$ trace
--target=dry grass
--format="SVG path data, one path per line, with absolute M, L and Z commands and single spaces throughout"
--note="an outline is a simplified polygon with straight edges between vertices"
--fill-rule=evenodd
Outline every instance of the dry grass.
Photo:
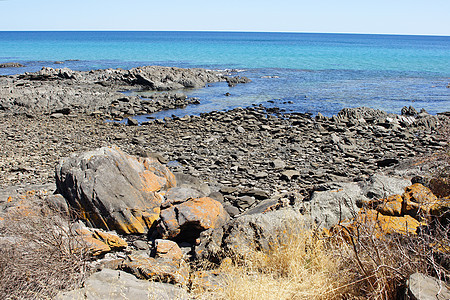
M 299 234 L 290 236 L 286 243 L 276 246 L 269 252 L 253 251 L 242 261 L 237 261 L 233 264 L 221 270 L 225 276 L 224 285 L 211 291 L 198 296 L 203 299 L 280 299 L 328 299 L 339 298 L 334 296 L 341 285 L 346 284 L 339 272 L 342 268 L 339 261 L 329 254 L 325 241 L 312 231 L 306 230 Z
M 85 245 L 75 237 L 69 226 L 69 222 L 55 212 L 45 209 L 45 211 L 26 208 L 18 208 L 10 212 L 0 225 L 0 299 L 52 299 L 60 290 L 69 290 L 80 286 L 83 281 L 87 271 L 88 254 Z
M 331 237 L 324 238 L 319 236 L 316 231 L 307 230 L 297 235 L 290 236 L 287 242 L 276 247 L 270 252 L 253 251 L 244 260 L 236 260 L 233 265 L 218 270 L 224 277 L 223 284 L 211 290 L 199 292 L 198 299 L 256 299 L 388 299 L 398 299 L 405 294 L 406 281 L 412 273 L 419 272 L 432 275 L 448 282 L 450 274 L 448 268 L 450 260 L 450 252 L 442 251 L 442 243 L 449 245 L 449 227 L 441 227 L 439 231 L 428 232 L 424 231 L 417 235 L 386 235 L 380 238 L 375 224 L 356 224 L 356 231 L 348 231 L 342 227 L 343 232 L 338 232 Z

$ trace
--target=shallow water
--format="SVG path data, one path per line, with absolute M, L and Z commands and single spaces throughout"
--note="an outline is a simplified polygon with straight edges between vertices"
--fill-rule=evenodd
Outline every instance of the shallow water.
M 251 78 L 253 82 L 230 88 L 224 83 L 213 84 L 205 89 L 188 91 L 188 96 L 200 98 L 201 104 L 186 109 L 159 113 L 154 117 L 191 114 L 257 104 L 279 107 L 287 111 L 334 114 L 344 107 L 367 106 L 397 113 L 406 105 L 412 105 L 418 109 L 424 108 L 431 113 L 450 111 L 450 88 L 446 88 L 450 81 L 450 37 L 340 34 L 270 33 L 183 32 L 0 32 L 0 62 L 19 62 L 25 64 L 26 68 L 0 69 L 0 75 L 19 73 L 27 71 L 36 71 L 45 66 L 57 68 L 68 67 L 75 70 L 86 70 L 102 68 L 130 68 L 142 65 L 160 65 L 184 67 L 203 67 L 213 69 L 235 68 L 246 70 L 238 74 Z M 54 63 L 63 60 L 63 65 Z M 75 61 L 64 61 L 69 59 L 78 59 Z

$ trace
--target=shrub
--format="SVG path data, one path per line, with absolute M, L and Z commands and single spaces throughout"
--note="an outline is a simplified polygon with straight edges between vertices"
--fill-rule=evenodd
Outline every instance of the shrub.
M 88 253 L 84 244 L 74 234 L 70 229 L 69 222 L 60 215 L 48 209 L 40 210 L 35 210 L 25 207 L 16 207 L 9 211 L 5 218 L 0 224 L 0 299 L 46 299 L 53 298 L 59 291 L 73 289 L 81 285 L 87 272 Z

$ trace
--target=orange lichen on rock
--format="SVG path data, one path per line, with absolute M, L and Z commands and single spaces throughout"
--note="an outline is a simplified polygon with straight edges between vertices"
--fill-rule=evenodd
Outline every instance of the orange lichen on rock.
M 147 170 L 144 171 L 144 172 L 140 174 L 143 180 L 143 190 L 146 192 L 155 192 L 161 190 L 167 182 L 167 181 L 164 177 L 160 177 L 153 173 Z
M 375 225 L 375 227 L 381 235 L 384 234 L 398 233 L 401 234 L 416 234 L 418 227 L 425 224 L 420 222 L 408 215 L 402 216 L 404 217 L 388 216 L 384 215 L 374 210 L 370 210 L 364 211 L 360 211 L 357 222 L 364 224 L 370 223 Z
M 158 257 L 175 260 L 179 260 L 182 259 L 183 255 L 182 251 L 178 245 L 178 244 L 172 241 L 168 240 L 156 240 L 156 256 Z
M 89 251 L 93 254 L 91 255 L 97 256 L 102 255 L 111 251 L 111 249 L 108 245 L 101 241 L 91 236 L 83 235 L 82 238 L 88 247 Z
M 94 230 L 94 237 L 101 241 L 107 245 L 112 249 L 122 249 L 127 247 L 128 246 L 127 242 L 115 234 L 105 232 L 98 230 Z
M 183 224 L 183 219 L 190 220 L 197 220 L 200 226 L 205 230 L 218 227 L 222 225 L 229 218 L 225 211 L 221 203 L 211 198 L 207 197 L 202 198 L 195 198 L 178 205 L 178 211 L 181 216 L 179 218 L 179 222 Z
M 343 236 L 345 240 L 350 241 L 350 235 L 357 235 L 358 229 L 360 226 L 364 226 L 368 228 L 372 228 L 375 237 L 380 238 L 387 234 L 403 234 L 401 235 L 417 234 L 418 227 L 426 224 L 418 221 L 409 215 L 401 216 L 390 216 L 384 215 L 377 211 L 372 209 L 361 209 L 356 218 L 347 221 L 333 227 L 328 231 L 323 232 L 325 236 L 331 236 L 337 234 L 339 234 Z
M 449 209 L 450 205 L 450 199 L 439 199 L 432 193 L 430 189 L 421 184 L 417 183 L 406 188 L 405 192 L 402 196 L 403 200 L 402 213 L 405 214 L 410 215 L 417 218 L 421 216 L 427 218 L 434 216 L 440 217 L 445 211 Z
M 380 204 L 377 205 L 376 210 L 382 214 L 384 215 L 391 216 L 401 216 L 402 214 L 402 208 L 403 200 L 401 196 L 399 195 L 394 195 L 384 199 L 382 199 Z
M 133 216 L 126 218 L 128 219 L 122 218 L 118 218 L 114 219 L 114 224 L 113 229 L 117 230 L 119 233 L 126 234 L 143 234 L 147 231 L 146 230 L 145 222 L 141 218 L 140 220 L 132 215 Z

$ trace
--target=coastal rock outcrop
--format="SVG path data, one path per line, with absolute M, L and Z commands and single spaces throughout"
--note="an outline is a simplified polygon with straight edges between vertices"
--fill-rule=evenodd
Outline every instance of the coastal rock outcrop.
M 176 185 L 175 177 L 168 169 L 160 164 L 155 158 L 139 158 L 128 155 L 117 148 L 105 147 L 96 150 L 74 155 L 70 158 L 62 159 L 56 169 L 56 179 L 58 191 L 64 196 L 70 205 L 88 225 L 127 234 L 141 234 L 146 232 L 159 217 L 160 207 L 163 198 L 160 192 Z
M 309 201 L 304 203 L 308 214 L 317 225 L 324 228 L 329 228 L 345 220 L 353 218 L 357 216 L 360 207 L 372 199 L 377 199 L 390 196 L 395 194 L 402 193 L 407 186 L 411 184 L 411 181 L 401 178 L 383 176 L 378 174 L 373 176 L 366 182 L 354 183 L 338 182 L 321 186 L 319 190 L 313 192 Z
M 213 83 L 231 78 L 220 72 L 197 68 L 187 69 L 171 67 L 151 66 L 145 66 L 128 70 L 118 69 L 94 70 L 86 72 L 82 71 L 75 71 L 67 68 L 57 69 L 46 67 L 37 72 L 0 77 L 0 110 L 11 112 L 23 112 L 37 114 L 48 114 L 60 110 L 107 116 L 112 119 L 122 119 L 129 115 L 150 114 L 162 110 L 184 107 L 189 104 L 198 104 L 198 99 L 188 98 L 177 90 L 203 87 L 208 83 Z M 165 94 L 159 93 L 145 99 L 138 96 L 125 96 L 120 91 L 132 90 L 136 89 L 154 91 L 169 91 Z
M 252 81 L 248 78 L 244 76 L 235 76 L 233 77 L 225 77 L 225 79 L 229 87 L 233 87 L 237 85 L 238 84 L 244 83 L 248 83 Z
M 19 63 L 14 62 L 11 62 L 7 63 L 0 63 L 0 68 L 16 68 L 25 67 L 25 66 Z

